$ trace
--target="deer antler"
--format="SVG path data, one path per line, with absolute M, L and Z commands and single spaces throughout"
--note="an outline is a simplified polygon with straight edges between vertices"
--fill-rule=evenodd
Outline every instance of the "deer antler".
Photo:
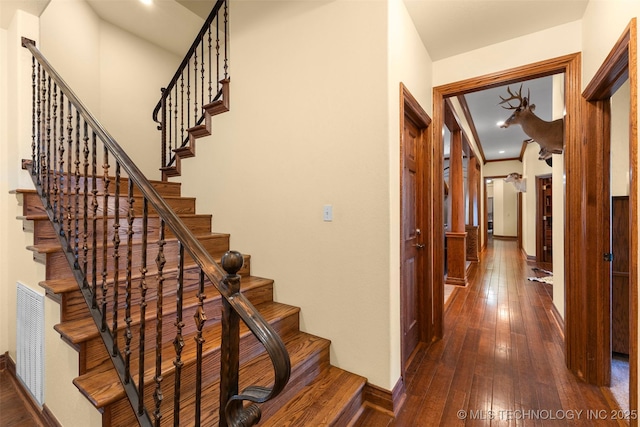
M 498 105 L 502 104 L 507 103 L 508 107 L 503 105 L 502 108 L 507 109 L 513 110 L 521 108 L 527 102 L 527 98 L 523 98 L 521 94 L 522 87 L 522 83 L 516 95 L 510 89 L 510 87 L 507 87 L 507 91 L 511 97 L 507 98 L 500 97 L 501 101 Z M 510 103 L 511 100 L 517 100 L 521 103 L 517 106 L 512 106 Z

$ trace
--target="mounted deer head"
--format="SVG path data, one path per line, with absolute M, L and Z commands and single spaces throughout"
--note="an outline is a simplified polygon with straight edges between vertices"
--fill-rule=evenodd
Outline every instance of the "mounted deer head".
M 526 179 L 519 173 L 515 172 L 510 174 L 504 179 L 505 182 L 509 182 L 513 183 L 514 186 L 517 192 L 526 192 Z
M 526 97 L 522 97 L 522 84 L 517 93 L 513 93 L 509 87 L 506 89 L 510 97 L 504 98 L 500 96 L 501 101 L 499 105 L 506 103 L 506 106 L 502 105 L 503 108 L 513 111 L 512 115 L 501 125 L 501 128 L 506 128 L 513 124 L 520 124 L 523 130 L 531 139 L 525 142 L 536 142 L 540 145 L 539 160 L 545 160 L 550 159 L 552 154 L 561 154 L 563 151 L 563 119 L 559 119 L 549 122 L 538 118 L 533 112 L 535 109 L 535 104 L 530 104 L 530 93 L 529 90 Z M 517 101 L 519 105 L 512 105 L 510 101 Z

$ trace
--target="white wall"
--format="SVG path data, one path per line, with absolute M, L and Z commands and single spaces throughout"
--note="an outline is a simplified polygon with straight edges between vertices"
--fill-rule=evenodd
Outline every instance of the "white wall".
M 397 224 L 390 221 L 390 207 L 399 202 L 391 200 L 390 180 L 400 172 L 390 169 L 389 102 L 398 103 L 398 91 L 389 100 L 387 52 L 387 5 L 383 2 L 275 2 L 247 1 L 230 3 L 233 20 L 233 71 L 231 85 L 231 111 L 215 118 L 215 135 L 198 141 L 198 156 L 183 162 L 183 191 L 198 197 L 198 210 L 214 214 L 214 230 L 231 233 L 231 248 L 252 255 L 252 274 L 275 279 L 275 300 L 301 307 L 301 329 L 331 339 L 331 363 L 365 376 L 373 383 L 388 389 L 395 384 L 390 363 L 397 364 L 399 348 L 390 350 L 391 335 L 398 342 L 398 313 L 390 314 L 391 294 L 397 300 L 397 288 L 390 291 L 392 248 L 399 243 L 389 241 Z M 322 221 L 322 209 L 325 204 L 333 205 L 334 221 Z M 416 95 L 424 99 L 424 89 L 415 88 Z

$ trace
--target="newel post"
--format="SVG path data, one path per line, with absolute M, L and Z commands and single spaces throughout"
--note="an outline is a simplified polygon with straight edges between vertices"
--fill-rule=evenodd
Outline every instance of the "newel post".
M 222 337 L 221 348 L 220 393 L 219 423 L 220 427 L 234 426 L 234 421 L 227 419 L 227 415 L 237 414 L 242 408 L 242 401 L 230 399 L 238 393 L 239 369 L 239 325 L 240 317 L 226 298 L 222 298 Z M 240 292 L 240 276 L 236 273 L 243 267 L 243 256 L 237 251 L 228 251 L 223 255 L 221 264 L 227 275 L 223 282 L 232 296 Z

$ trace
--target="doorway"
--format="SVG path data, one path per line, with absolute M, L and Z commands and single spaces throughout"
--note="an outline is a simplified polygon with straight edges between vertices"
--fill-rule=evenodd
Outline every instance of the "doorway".
M 637 263 L 638 241 L 638 225 L 637 138 L 637 63 L 636 48 L 637 44 L 636 21 L 634 17 L 583 93 L 585 101 L 583 118 L 585 123 L 582 162 L 575 165 L 591 172 L 585 174 L 584 191 L 591 201 L 585 212 L 584 218 L 585 230 L 589 237 L 585 245 L 584 261 L 590 266 L 588 274 L 591 278 L 581 291 L 585 296 L 587 303 L 586 311 L 590 313 L 585 329 L 592 335 L 585 342 L 586 350 L 592 354 L 591 359 L 583 361 L 590 375 L 587 380 L 593 383 L 607 386 L 611 385 L 611 372 L 614 316 L 611 297 L 612 293 L 620 284 L 621 270 L 628 270 L 628 294 L 623 290 L 628 302 L 625 306 L 629 311 L 628 325 L 629 347 L 629 409 L 635 412 L 638 408 L 638 354 L 637 347 L 638 325 L 638 267 Z M 612 100 L 628 80 L 628 94 L 623 102 L 627 104 L 628 124 L 622 138 L 629 154 L 621 153 L 630 160 L 626 167 L 612 166 L 612 160 L 618 153 L 612 132 L 615 128 Z M 622 179 L 628 186 L 628 206 L 611 198 L 616 192 L 615 174 L 621 170 L 626 176 Z M 628 248 L 615 248 L 628 237 Z M 622 265 L 614 260 L 623 261 L 628 256 L 628 266 Z M 626 218 L 629 226 L 620 225 Z M 637 425 L 637 420 L 631 420 L 631 425 Z
M 542 267 L 548 270 L 552 270 L 551 266 L 553 262 L 552 251 L 553 246 L 552 243 L 553 204 L 552 185 L 552 175 L 536 176 L 536 197 L 537 201 L 536 206 L 536 259 L 538 263 L 542 264 Z
M 428 179 L 431 162 L 428 148 L 430 140 L 428 130 L 431 120 L 405 86 L 401 84 L 400 89 L 401 104 L 400 119 L 401 195 L 400 230 L 401 241 L 400 250 L 401 261 L 400 294 L 401 342 L 401 368 L 403 377 L 413 357 L 421 343 L 431 342 L 433 335 L 433 291 L 431 270 L 432 238 L 430 215 L 431 199 Z

